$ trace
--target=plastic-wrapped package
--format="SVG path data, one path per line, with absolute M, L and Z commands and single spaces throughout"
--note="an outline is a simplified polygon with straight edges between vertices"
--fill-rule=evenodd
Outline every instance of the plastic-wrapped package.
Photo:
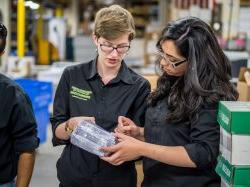
M 81 121 L 71 134 L 70 141 L 72 144 L 98 156 L 105 156 L 108 154 L 98 149 L 101 147 L 104 146 L 110 146 L 115 144 L 116 140 L 114 136 L 109 132 L 97 125 L 91 121 Z

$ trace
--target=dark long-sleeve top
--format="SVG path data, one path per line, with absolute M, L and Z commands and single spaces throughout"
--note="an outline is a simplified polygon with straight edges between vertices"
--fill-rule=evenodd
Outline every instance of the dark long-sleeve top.
M 116 78 L 115 78 L 105 85 L 102 82 L 96 67 L 97 61 L 96 59 L 86 63 L 69 67 L 65 70 L 61 78 L 55 95 L 53 116 L 51 120 L 53 128 L 53 144 L 56 145 L 67 144 L 57 164 L 57 170 L 59 179 L 62 184 L 72 186 L 80 186 L 87 180 L 95 180 L 95 175 L 99 173 L 100 168 L 100 164 L 113 169 L 105 174 L 112 176 L 107 180 L 116 180 L 119 178 L 121 184 L 124 179 L 124 186 L 127 184 L 126 179 L 130 174 L 132 170 L 127 168 L 134 168 L 133 163 L 126 163 L 120 166 L 112 166 L 103 162 L 98 156 L 89 153 L 73 145 L 68 141 L 64 141 L 57 138 L 54 133 L 57 126 L 72 117 L 81 116 L 88 116 L 95 117 L 96 124 L 111 132 L 117 126 L 118 120 L 118 116 L 121 115 L 129 117 L 139 124 L 144 125 L 146 106 L 146 99 L 150 92 L 150 85 L 148 81 L 134 72 L 123 62 Z M 117 177 L 112 177 L 113 175 Z
M 32 107 L 31 102 L 26 93 L 13 81 L 1 74 L 0 75 L 0 184 L 6 183 L 12 181 L 15 177 L 17 173 L 17 164 L 20 153 L 24 152 L 31 151 L 37 148 L 39 144 L 39 139 L 37 136 L 37 126 Z
M 214 170 L 216 163 L 216 159 L 219 153 L 219 126 L 216 120 L 217 110 L 217 106 L 213 105 L 205 105 L 200 109 L 198 121 L 194 122 L 185 121 L 173 124 L 166 121 L 166 115 L 169 111 L 166 101 L 163 100 L 158 102 L 155 107 L 149 107 L 146 113 L 145 128 L 145 141 L 150 143 L 167 146 L 183 146 L 187 152 L 191 160 L 196 164 L 197 168 L 189 168 L 172 166 L 170 165 L 146 158 L 144 158 L 144 172 L 145 176 L 143 184 L 143 187 L 160 187 L 164 186 L 181 187 L 220 187 L 220 180 Z

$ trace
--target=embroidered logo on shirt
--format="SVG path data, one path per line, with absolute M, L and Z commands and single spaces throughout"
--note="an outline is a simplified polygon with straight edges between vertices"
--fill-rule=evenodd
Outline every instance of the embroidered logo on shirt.
M 71 89 L 70 93 L 72 97 L 77 98 L 83 100 L 89 100 L 91 99 L 92 91 L 86 90 L 81 89 L 74 86 L 72 86 Z

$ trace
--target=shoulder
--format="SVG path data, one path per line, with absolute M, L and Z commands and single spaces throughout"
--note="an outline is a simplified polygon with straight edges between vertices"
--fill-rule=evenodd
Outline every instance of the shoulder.
M 3 92 L 9 90 L 13 90 L 22 91 L 21 89 L 15 81 L 14 81 L 2 74 L 0 74 L 0 86 L 1 92 Z
M 63 74 L 62 76 L 67 79 L 70 79 L 75 77 L 75 78 L 79 79 L 79 77 L 84 76 L 82 77 L 86 77 L 85 78 L 89 76 L 92 71 L 92 67 L 94 62 L 93 61 L 93 60 L 86 63 L 83 63 L 69 66 L 64 69 Z
M 90 69 L 91 65 L 93 62 L 94 61 L 88 61 L 90 62 L 78 64 L 74 65 L 74 64 L 65 68 L 64 72 L 71 73 L 75 73 L 83 71 L 88 71 Z
M 3 87 L 9 86 L 14 84 L 14 81 L 2 74 L 0 74 L 0 85 Z
M 130 74 L 131 78 L 131 80 L 135 83 L 133 84 L 144 86 L 150 87 L 150 84 L 148 80 L 141 75 L 135 72 L 135 71 L 128 67 L 128 73 Z
M 23 90 L 16 82 L 5 76 L 1 74 L 0 75 L 0 89 L 2 93 L 5 93 L 5 100 L 9 101 L 13 103 L 13 102 L 17 102 L 17 100 L 22 100 L 27 98 L 27 96 Z

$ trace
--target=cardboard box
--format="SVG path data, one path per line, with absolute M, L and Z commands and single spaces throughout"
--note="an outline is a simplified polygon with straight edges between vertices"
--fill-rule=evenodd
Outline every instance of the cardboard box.
M 136 161 L 135 166 L 136 166 L 137 176 L 137 187 L 140 187 L 143 180 L 144 176 L 143 170 L 142 161 Z
M 143 75 L 143 77 L 149 81 L 151 85 L 151 90 L 155 90 L 157 86 L 157 81 L 159 76 L 154 74 L 150 75 L 152 74 L 147 74 L 149 75 Z
M 229 184 L 225 182 L 225 180 L 221 178 L 221 186 L 219 187 L 245 187 L 247 186 L 237 185 L 229 185 Z
M 219 105 L 219 109 L 218 113 L 217 118 L 218 123 L 228 132 L 232 134 L 235 134 L 250 135 L 250 102 L 230 101 L 220 101 Z
M 250 166 L 234 166 L 229 163 L 226 159 L 221 156 L 218 157 L 218 161 L 215 171 L 216 169 L 216 172 L 222 179 L 227 185 L 235 187 L 249 187 L 250 185 Z
M 230 185 L 225 182 L 224 179 L 221 179 L 221 186 L 219 187 L 233 187 L 233 185 Z
M 243 66 L 240 70 L 239 77 L 237 85 L 237 89 L 239 93 L 239 99 L 237 100 L 242 101 L 250 101 L 250 86 L 248 85 L 247 84 L 245 79 L 244 74 L 246 71 L 250 72 L 250 68 L 243 68 Z
M 235 165 L 249 165 L 250 167 L 250 135 L 240 135 L 232 134 L 226 131 L 225 129 L 221 128 L 220 129 L 220 151 L 222 155 L 230 164 Z

